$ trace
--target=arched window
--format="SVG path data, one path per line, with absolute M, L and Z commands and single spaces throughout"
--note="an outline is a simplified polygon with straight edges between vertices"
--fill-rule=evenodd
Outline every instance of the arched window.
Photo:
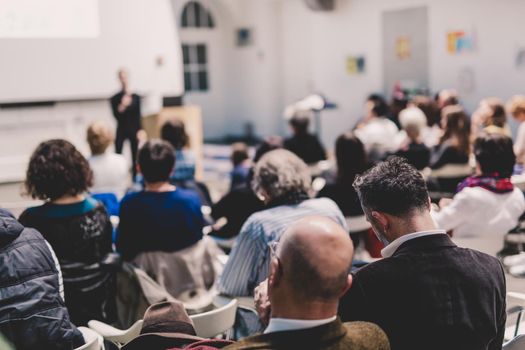
M 213 18 L 211 14 L 202 4 L 197 1 L 189 1 L 184 7 L 182 14 L 181 23 L 182 28 L 214 28 L 215 24 Z

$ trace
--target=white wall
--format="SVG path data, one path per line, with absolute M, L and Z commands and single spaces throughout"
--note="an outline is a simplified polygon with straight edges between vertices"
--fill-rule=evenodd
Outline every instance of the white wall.
M 284 0 L 283 5 L 283 76 L 284 96 L 287 102 L 302 96 L 309 91 L 319 91 L 324 93 L 339 105 L 339 109 L 323 113 L 323 139 L 329 147 L 340 132 L 354 124 L 362 114 L 362 103 L 370 92 L 383 91 L 382 43 L 382 11 L 427 5 L 429 10 L 430 88 L 435 91 L 442 88 L 458 86 L 460 72 L 466 67 L 471 67 L 475 80 L 475 90 L 461 97 L 471 111 L 482 97 L 494 95 L 506 99 L 514 93 L 524 93 L 525 70 L 516 70 L 514 63 L 517 49 L 525 46 L 525 23 L 521 18 L 525 10 L 525 2 L 521 0 L 508 0 L 504 1 L 490 0 L 338 0 L 336 11 L 331 13 L 314 13 L 306 9 L 302 0 Z M 446 51 L 446 32 L 450 30 L 468 30 L 475 29 L 477 40 L 477 52 L 452 57 Z M 345 60 L 347 56 L 364 54 L 367 59 L 367 73 L 362 76 L 348 76 L 345 71 Z
M 0 182 L 22 180 L 30 154 L 40 142 L 52 138 L 65 138 L 73 142 L 87 155 L 88 151 L 84 131 L 91 120 L 100 119 L 114 123 L 108 100 L 119 88 L 116 71 L 121 65 L 129 68 L 131 86 L 146 97 L 151 93 L 173 95 L 179 95 L 183 92 L 182 69 L 178 36 L 169 0 L 100 0 L 101 36 L 97 39 L 0 39 L 0 102 L 13 101 L 29 101 L 47 99 L 96 97 L 94 100 L 81 102 L 60 102 L 53 106 L 32 108 L 0 109 Z M 165 66 L 156 67 L 157 56 L 164 57 Z M 147 98 L 144 105 L 144 112 L 147 112 Z

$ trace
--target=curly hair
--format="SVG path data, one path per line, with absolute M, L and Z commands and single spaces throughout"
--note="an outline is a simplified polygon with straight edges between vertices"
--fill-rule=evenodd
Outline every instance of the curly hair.
M 49 200 L 55 200 L 67 195 L 73 196 L 85 192 L 93 183 L 93 174 L 88 162 L 84 157 L 70 142 L 60 139 L 46 141 L 41 143 L 32 154 L 26 173 L 25 187 L 28 194 L 34 199 Z
M 189 146 L 190 144 L 190 140 L 185 128 L 185 125 L 183 121 L 179 119 L 175 119 L 167 121 L 162 125 L 161 130 L 161 139 L 167 141 L 172 145 L 175 150 L 179 150 Z
M 279 149 L 267 153 L 256 163 L 252 185 L 254 192 L 259 193 L 264 192 L 270 201 L 282 198 L 289 198 L 311 193 L 311 175 L 308 167 L 301 159 L 291 152 L 283 149 Z

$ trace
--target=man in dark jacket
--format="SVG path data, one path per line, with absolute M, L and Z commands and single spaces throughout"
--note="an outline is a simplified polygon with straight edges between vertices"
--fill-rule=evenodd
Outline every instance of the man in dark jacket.
M 415 169 L 400 158 L 394 157 L 379 164 L 355 180 L 354 185 L 366 215 L 380 241 L 385 244 L 382 254 L 384 259 L 368 265 L 354 274 L 352 287 L 341 300 L 339 313 L 343 321 L 369 321 L 377 324 L 385 331 L 394 350 L 432 349 L 501 349 L 505 329 L 506 313 L 505 295 L 506 291 L 504 271 L 497 259 L 477 251 L 457 247 L 446 234 L 444 230 L 439 230 L 430 216 L 430 202 L 424 179 Z
M 56 261 L 49 246 L 38 231 L 23 227 L 9 212 L 0 209 L 0 293 L 1 297 L 0 312 L 0 332 L 18 349 L 72 349 L 84 344 L 83 336 L 70 321 L 69 316 L 60 292 L 60 278 L 56 265 Z
M 123 144 L 126 139 L 129 140 L 132 154 L 132 170 L 134 175 L 136 174 L 135 163 L 138 150 L 138 143 L 137 134 L 141 127 L 141 103 L 140 96 L 131 92 L 128 80 L 128 72 L 124 69 L 120 69 L 118 73 L 118 77 L 121 84 L 121 91 L 111 97 L 110 101 L 113 114 L 117 121 L 117 129 L 115 141 L 115 152 L 121 154 L 122 152 Z

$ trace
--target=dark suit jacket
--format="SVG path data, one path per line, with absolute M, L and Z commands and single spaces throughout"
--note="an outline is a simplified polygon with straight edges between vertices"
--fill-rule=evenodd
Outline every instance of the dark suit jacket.
M 390 349 L 388 340 L 385 334 L 380 328 L 373 324 L 365 322 L 354 322 L 342 324 L 339 319 L 328 324 L 313 328 L 293 331 L 287 331 L 256 335 L 244 339 L 225 348 L 225 350 L 260 349 L 290 350 L 295 349 L 338 350 L 386 350 Z
M 393 256 L 368 265 L 355 273 L 352 287 L 342 299 L 340 305 L 340 315 L 343 321 L 358 320 L 374 322 L 387 333 L 392 349 L 404 350 L 415 349 L 459 349 L 464 350 L 501 349 L 506 319 L 506 306 L 505 301 L 506 291 L 504 271 L 497 259 L 477 251 L 457 247 L 445 234 L 422 237 L 407 241 L 399 247 Z
M 126 110 L 122 113 L 118 111 L 118 107 L 122 99 L 124 92 L 121 91 L 112 97 L 110 101 L 112 109 L 113 114 L 117 121 L 117 133 L 135 135 L 137 131 L 141 129 L 141 105 L 140 96 L 136 94 L 132 94 L 132 101 L 130 105 Z

